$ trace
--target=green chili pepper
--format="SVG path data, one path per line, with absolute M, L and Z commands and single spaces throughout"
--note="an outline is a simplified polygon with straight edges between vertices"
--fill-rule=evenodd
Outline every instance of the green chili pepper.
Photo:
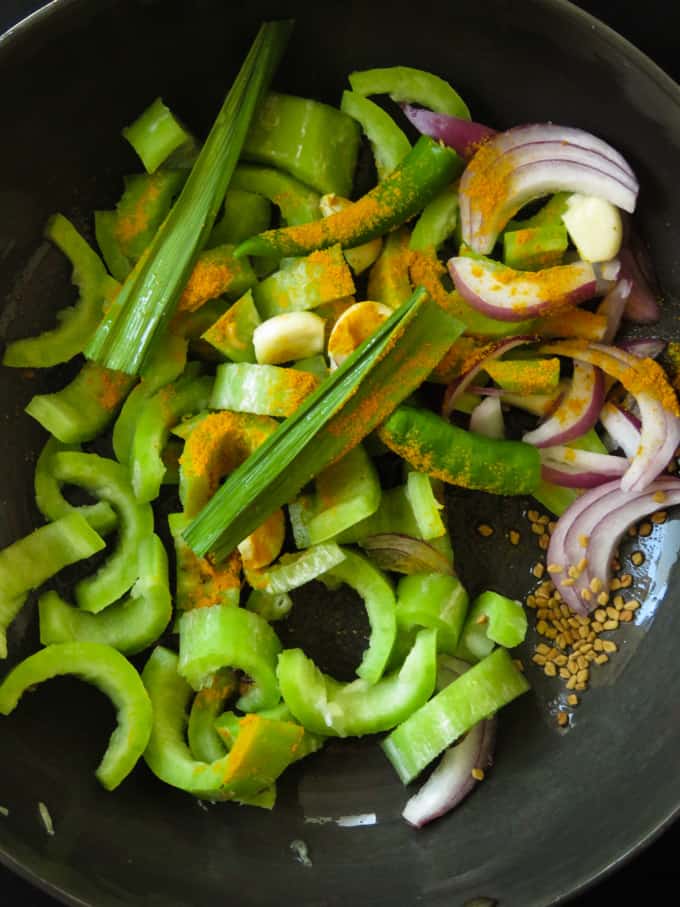
M 466 104 L 449 83 L 434 74 L 414 68 L 402 66 L 372 69 L 350 73 L 349 80 L 353 90 L 363 96 L 387 94 L 396 102 L 416 103 L 435 112 L 470 120 L 470 113 Z
M 277 417 L 286 417 L 292 414 L 306 397 L 315 390 L 320 382 L 313 375 L 278 366 L 254 364 L 242 362 L 220 365 L 217 370 L 210 405 L 214 409 L 225 409 L 238 412 Z
M 389 114 L 376 104 L 359 94 L 349 91 L 344 91 L 342 96 L 341 110 L 357 121 L 371 144 L 379 179 L 381 180 L 393 172 L 411 150 L 411 145 L 406 135 L 397 125 Z
M 181 151 L 191 154 L 196 152 L 196 142 L 161 99 L 157 97 L 133 123 L 123 129 L 122 133 L 141 159 L 148 173 L 153 173 L 174 153 Z
M 341 298 L 353 295 L 355 291 L 354 281 L 339 244 L 318 252 L 306 257 L 283 262 L 281 268 L 253 289 L 253 297 L 258 311 L 264 320 L 290 311 L 306 311 Z
M 186 543 L 181 535 L 191 519 L 182 512 L 168 515 L 168 524 L 175 544 L 176 564 L 176 606 L 181 611 L 187 611 L 197 607 L 205 607 L 217 604 L 222 604 L 236 607 L 239 603 L 241 580 L 240 557 L 234 556 L 216 565 L 205 558 L 197 556 Z
M 88 613 L 65 602 L 56 592 L 50 591 L 41 596 L 39 603 L 41 644 L 45 645 L 69 641 L 83 641 L 103 643 L 112 646 L 126 655 L 136 654 L 154 643 L 168 626 L 172 612 L 172 602 L 169 588 L 167 556 L 162 541 L 153 534 L 141 539 L 138 554 L 137 579 L 128 597 L 96 614 Z
M 310 732 L 328 736 L 358 736 L 388 730 L 403 720 L 426 702 L 434 689 L 436 677 L 436 632 L 424 629 L 417 636 L 412 649 L 400 669 L 372 685 L 362 678 L 345 685 L 321 672 L 300 649 L 287 649 L 279 655 L 278 676 L 284 701 L 297 720 Z
M 370 272 L 367 294 L 369 299 L 381 302 L 394 309 L 398 307 L 412 295 L 412 288 L 409 275 L 409 231 L 405 226 L 388 234 L 385 240 L 383 251 Z
M 78 445 L 65 445 L 54 437 L 50 436 L 37 460 L 34 475 L 34 485 L 36 505 L 46 519 L 53 521 L 73 512 L 79 512 L 98 533 L 105 535 L 112 531 L 117 525 L 117 514 L 105 500 L 93 504 L 76 507 L 68 502 L 61 491 L 61 486 L 54 476 L 52 466 L 52 459 L 55 453 L 65 450 L 78 450 Z
M 0 686 L 0 714 L 10 715 L 26 690 L 53 677 L 72 674 L 95 686 L 110 698 L 117 712 L 117 726 L 111 737 L 105 753 L 96 771 L 97 778 L 107 790 L 114 790 L 130 773 L 147 746 L 152 729 L 152 709 L 149 697 L 136 670 L 119 652 L 109 646 L 91 642 L 73 642 L 49 646 L 28 657 L 13 669 Z
M 188 740 L 192 755 L 197 761 L 209 763 L 224 758 L 228 750 L 214 724 L 224 710 L 224 706 L 238 688 L 234 671 L 227 668 L 216 672 L 211 679 L 210 683 L 196 694 L 191 707 L 188 724 Z
M 295 502 L 289 505 L 289 513 L 297 547 L 302 548 L 332 539 L 351 527 L 375 513 L 379 506 L 382 492 L 378 475 L 374 465 L 362 445 L 357 445 L 341 459 L 320 472 L 315 481 L 316 489 L 314 495 L 303 495 Z
M 133 488 L 139 501 L 152 501 L 158 496 L 165 471 L 161 455 L 168 438 L 170 428 L 185 416 L 207 408 L 213 384 L 211 377 L 199 378 L 183 378 L 162 388 L 144 403 L 139 414 L 133 435 L 129 461 Z
M 302 255 L 340 243 L 343 248 L 350 248 L 382 235 L 403 223 L 422 208 L 455 177 L 458 166 L 458 158 L 455 152 L 426 136 L 422 136 L 396 170 L 358 201 L 336 214 L 316 222 L 267 231 L 246 241 L 236 248 L 236 255 L 276 255 L 280 257 Z
M 285 223 L 292 225 L 302 224 L 318 219 L 320 215 L 319 210 L 320 194 L 292 177 L 273 168 L 247 164 L 239 164 L 235 170 L 230 185 L 230 189 L 238 189 L 254 193 L 268 199 L 278 208 Z
M 195 761 L 185 741 L 186 710 L 192 695 L 192 689 L 177 672 L 178 657 L 160 645 L 153 652 L 141 674 L 153 706 L 153 723 L 150 741 L 143 757 L 154 774 L 162 780 L 195 796 L 212 800 L 249 800 L 270 786 L 295 757 L 304 733 L 303 728 L 288 722 L 275 722 L 257 715 L 248 715 L 243 721 L 238 738 L 228 755 L 211 763 Z
M 527 618 L 522 604 L 492 591 L 486 591 L 476 598 L 471 607 L 456 651 L 452 653 L 466 661 L 476 662 L 488 655 L 494 649 L 495 643 L 511 649 L 523 642 L 527 631 Z
M 235 704 L 243 711 L 253 711 L 274 706 L 280 701 L 280 695 L 276 675 L 276 658 L 282 647 L 278 638 L 267 622 L 251 611 L 227 605 L 216 605 L 188 611 L 181 616 L 179 624 L 180 644 L 179 672 L 195 690 L 200 690 L 217 670 L 227 667 L 241 669 L 254 681 Z
M 185 370 L 188 348 L 188 340 L 184 337 L 180 337 L 168 331 L 160 341 L 147 367 L 143 370 L 140 382 L 134 387 L 126 399 L 113 426 L 112 443 L 116 458 L 122 463 L 129 462 L 136 426 L 146 401 L 162 387 L 178 379 Z
M 209 249 L 222 244 L 231 244 L 236 245 L 253 235 L 268 228 L 271 220 L 271 205 L 269 200 L 263 196 L 255 193 L 232 187 L 226 193 L 222 217 L 215 225 L 205 248 Z
M 112 371 L 90 362 L 86 362 L 71 382 L 59 391 L 50 394 L 34 395 L 25 410 L 50 433 L 66 444 L 78 443 L 91 440 L 103 432 L 114 418 L 120 406 L 134 383 L 134 378 L 122 372 Z
M 89 524 L 83 515 L 75 511 L 39 528 L 0 551 L 0 588 L 2 592 L 0 599 L 0 658 L 7 658 L 6 631 L 23 606 L 29 591 L 39 586 L 65 567 L 91 556 L 106 547 L 104 541 Z
M 401 456 L 415 469 L 454 485 L 505 495 L 531 494 L 540 481 L 540 457 L 537 449 L 522 442 L 490 439 L 456 427 L 430 411 L 400 405 L 379 429 L 379 437 L 392 450 Z
M 209 327 L 201 336 L 225 357 L 235 362 L 245 362 L 254 363 L 256 359 L 253 343 L 253 335 L 255 330 L 262 321 L 254 302 L 252 290 L 248 290 L 245 294 L 215 321 Z
M 115 291 L 118 285 L 107 273 L 100 259 L 71 223 L 62 214 L 56 214 L 47 223 L 45 234 L 67 257 L 73 266 L 72 280 L 79 290 L 79 298 L 75 305 L 61 310 L 57 316 L 58 326 L 37 336 L 9 342 L 5 350 L 2 362 L 5 366 L 20 367 L 46 367 L 68 361 L 82 351 L 101 319 L 104 303 Z
M 116 548 L 94 575 L 83 579 L 76 585 L 75 594 L 77 605 L 86 611 L 98 613 L 126 593 L 138 578 L 138 552 L 143 539 L 153 532 L 153 513 L 150 506 L 136 500 L 131 486 L 127 469 L 115 461 L 92 454 L 68 451 L 63 451 L 53 455 L 53 470 L 55 478 L 62 483 L 73 484 L 83 488 L 94 496 L 110 503 L 118 514 L 118 531 Z
M 406 631 L 416 627 L 431 628 L 437 630 L 437 643 L 438 651 L 453 655 L 456 651 L 468 608 L 468 595 L 457 577 L 431 573 L 420 573 L 402 577 L 399 581 L 397 591 L 396 617 L 399 627 Z
M 335 108 L 314 100 L 270 92 L 260 105 L 253 119 L 242 152 L 245 158 L 280 168 L 322 193 L 332 192 L 347 196 L 351 191 L 360 141 L 359 129 L 350 117 Z
M 458 220 L 458 193 L 453 187 L 449 186 L 436 196 L 424 209 L 414 227 L 409 244 L 409 248 L 414 251 L 437 250 L 455 231 Z
M 396 728 L 381 744 L 384 751 L 404 784 L 409 783 L 438 755 L 479 721 L 489 716 L 529 689 L 529 685 L 523 674 L 516 667 L 505 649 L 499 648 L 443 689 Z

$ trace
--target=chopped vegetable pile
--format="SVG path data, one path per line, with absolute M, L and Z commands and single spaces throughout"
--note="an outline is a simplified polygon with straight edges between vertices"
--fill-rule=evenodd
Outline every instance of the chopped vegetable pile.
M 123 131 L 145 170 L 126 177 L 118 206 L 93 214 L 99 256 L 62 213 L 50 218 L 45 235 L 70 260 L 79 298 L 50 331 L 6 344 L 4 366 L 47 369 L 85 354 L 74 380 L 51 393 L 34 396 L 25 411 L 48 432 L 35 472 L 35 500 L 46 523 L 0 552 L 0 658 L 13 644 L 10 625 L 37 588 L 41 648 L 16 666 L 0 683 L 0 713 L 10 715 L 27 689 L 56 675 L 73 674 L 103 690 L 117 708 L 117 725 L 96 774 L 104 788 L 116 789 L 142 757 L 156 777 L 198 798 L 273 808 L 277 781 L 288 766 L 321 750 L 328 739 L 382 733 L 381 748 L 404 785 L 440 760 L 402 814 L 416 828 L 454 808 L 483 780 L 493 758 L 497 712 L 530 688 L 521 662 L 509 652 L 524 642 L 532 610 L 541 641 L 531 659 L 550 678 L 564 680 L 574 707 L 594 665 L 604 665 L 617 646 L 599 635 L 634 619 L 638 602 L 623 600 L 617 545 L 630 526 L 680 502 L 674 459 L 680 439 L 680 411 L 672 382 L 657 360 L 666 345 L 654 339 L 620 340 L 623 321 L 652 324 L 660 306 L 631 221 L 640 187 L 626 159 L 602 139 L 573 126 L 521 125 L 503 131 L 471 121 L 466 103 L 442 77 L 402 66 L 354 72 L 339 106 L 268 91 L 293 23 L 263 24 L 208 136 L 202 144 L 159 98 Z M 533 569 L 541 584 L 522 604 L 491 588 L 471 601 L 456 572 L 445 504 L 445 485 L 529 499 L 528 518 L 544 558 Z M 313 581 L 353 590 L 365 607 L 370 631 L 354 679 L 346 683 L 324 672 L 301 648 L 284 648 L 275 627 L 295 608 L 295 591 Z M 98 567 L 75 583 L 68 600 L 45 586 L 59 570 L 99 553 Z M 357 161 L 370 153 L 375 163 L 373 188 L 353 199 Z M 93 500 L 76 505 L 64 493 L 74 485 Z M 475 531 L 491 545 L 496 529 L 484 522 Z M 128 658 L 141 655 L 141 672 Z

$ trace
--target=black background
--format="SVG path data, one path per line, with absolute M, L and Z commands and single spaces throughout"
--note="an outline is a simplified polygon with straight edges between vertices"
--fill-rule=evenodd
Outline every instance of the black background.
M 680 848 L 680 825 L 676 825 L 622 870 L 594 887 L 591 891 L 571 902 L 576 907 L 598 907 L 609 902 L 624 904 L 680 903 L 680 868 L 677 855 Z M 604 21 L 639 47 L 680 83 L 680 42 L 678 38 L 680 22 L 680 7 L 675 0 L 646 0 L 631 2 L 619 0 L 594 0 L 577 4 Z M 57 907 L 57 902 L 0 866 L 0 907 Z M 45 0 L 0 0 L 0 33 L 30 12 L 45 4 Z M 540 847 L 535 856 L 540 862 Z

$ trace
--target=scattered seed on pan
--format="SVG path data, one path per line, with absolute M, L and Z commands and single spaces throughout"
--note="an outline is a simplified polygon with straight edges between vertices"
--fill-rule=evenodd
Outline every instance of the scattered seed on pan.
M 566 711 L 559 711 L 557 715 L 557 722 L 560 727 L 566 726 L 568 722 L 568 715 Z
M 651 516 L 652 522 L 656 524 L 662 524 L 666 521 L 667 517 L 667 513 L 664 511 L 659 511 Z
M 645 555 L 640 551 L 635 551 L 631 556 L 632 563 L 636 566 L 640 566 L 644 563 L 645 559 Z
M 493 527 L 488 524 L 482 523 L 477 528 L 477 533 L 486 538 L 490 537 L 494 532 Z
M 648 522 L 644 522 L 640 527 L 638 531 L 639 536 L 646 537 L 650 535 L 652 531 L 652 524 Z
M 521 537 L 520 533 L 516 530 L 509 530 L 509 540 L 511 544 L 516 546 L 520 543 Z

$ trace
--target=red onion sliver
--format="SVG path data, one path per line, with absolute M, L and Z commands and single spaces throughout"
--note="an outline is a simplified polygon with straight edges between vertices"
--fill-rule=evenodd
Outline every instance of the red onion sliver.
M 607 294 L 598 307 L 597 313 L 605 315 L 607 319 L 607 327 L 601 342 L 609 344 L 613 341 L 618 331 L 626 302 L 630 294 L 632 286 L 632 282 L 626 278 L 622 278 L 617 282 L 612 290 Z
M 665 349 L 667 345 L 666 341 L 660 339 L 644 338 L 635 338 L 633 339 L 623 339 L 619 341 L 617 345 L 622 349 L 640 358 L 646 358 L 657 359 Z
M 541 476 L 543 480 L 562 487 L 578 489 L 587 489 L 599 486 L 611 480 L 612 474 L 606 474 L 595 472 L 582 471 L 572 472 L 567 471 L 563 464 L 558 464 L 549 460 L 542 463 L 541 468 Z
M 471 431 L 489 438 L 501 439 L 505 438 L 505 427 L 500 397 L 487 396 L 476 406 L 471 415 L 469 427 Z
M 409 799 L 402 813 L 407 822 L 415 827 L 419 828 L 456 807 L 474 788 L 478 783 L 471 773 L 474 768 L 486 770 L 491 763 L 495 741 L 496 717 L 480 722 L 471 729 L 460 743 L 448 749 L 433 772 L 417 793 Z
M 632 287 L 624 311 L 624 318 L 635 323 L 646 324 L 656 323 L 660 316 L 660 308 L 657 296 L 643 272 L 635 256 L 630 248 L 622 248 L 619 253 L 619 257 L 621 264 L 621 276 L 631 280 Z
M 541 453 L 543 479 L 564 487 L 581 488 L 591 488 L 621 476 L 630 465 L 626 458 L 589 451 L 579 450 L 559 445 L 559 446 L 544 448 Z
M 668 464 L 678 442 L 678 436 L 673 424 L 679 423 L 675 417 L 667 413 L 660 401 L 647 392 L 634 395 L 640 409 L 641 420 L 640 445 L 627 472 L 622 479 L 621 486 L 623 491 L 642 491 L 659 475 Z
M 422 134 L 430 136 L 442 142 L 455 150 L 465 159 L 469 159 L 475 152 L 480 143 L 496 134 L 495 130 L 484 125 L 453 116 L 434 112 L 404 102 L 401 106 L 404 113 L 413 126 Z
M 603 406 L 600 416 L 601 423 L 618 447 L 622 449 L 625 455 L 629 458 L 635 456 L 640 445 L 640 432 L 632 421 L 630 416 L 612 403 L 607 403 Z
M 597 423 L 604 400 L 604 381 L 602 372 L 593 366 L 575 361 L 572 381 L 561 403 L 551 417 L 537 428 L 523 436 L 524 441 L 538 447 L 544 447 L 557 444 L 564 444 L 582 435 Z
M 596 280 L 592 265 L 586 262 L 578 262 L 530 274 L 501 267 L 494 263 L 462 256 L 451 258 L 448 262 L 449 271 L 457 291 L 473 307 L 489 317 L 504 321 L 519 321 L 545 314 L 570 304 L 577 304 L 593 297 L 596 290 Z M 559 273 L 554 281 L 551 275 Z

